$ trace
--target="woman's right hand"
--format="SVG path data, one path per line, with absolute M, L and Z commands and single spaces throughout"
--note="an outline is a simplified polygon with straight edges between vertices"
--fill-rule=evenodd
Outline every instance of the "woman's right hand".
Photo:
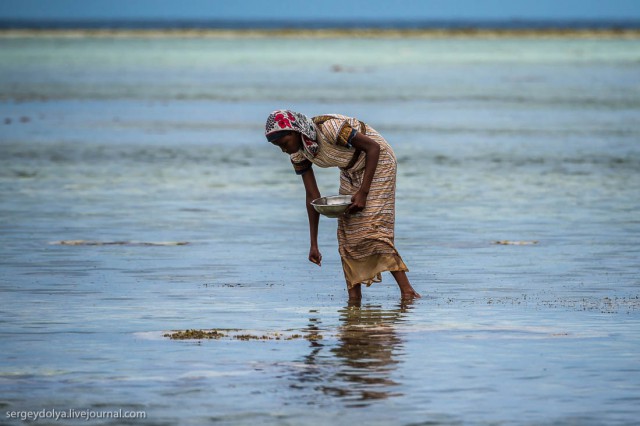
M 308 259 L 313 263 L 318 264 L 316 265 L 321 266 L 322 255 L 321 254 L 317 246 L 311 246 Z

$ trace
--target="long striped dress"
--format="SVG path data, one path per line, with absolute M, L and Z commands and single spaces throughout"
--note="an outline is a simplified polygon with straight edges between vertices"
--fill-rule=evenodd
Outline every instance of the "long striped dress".
M 340 194 L 354 194 L 360 188 L 365 170 L 365 154 L 361 153 L 353 165 L 347 169 L 356 151 L 349 142 L 355 131 L 365 134 L 380 145 L 379 161 L 370 188 L 365 209 L 359 213 L 341 216 L 338 220 L 338 228 L 337 232 L 339 251 L 348 288 L 361 284 L 369 286 L 374 282 L 380 282 L 382 271 L 409 271 L 394 245 L 395 199 L 397 161 L 393 150 L 383 137 L 372 127 L 354 118 L 341 115 L 332 114 L 312 117 L 317 129 L 319 150 L 315 157 L 311 157 L 302 150 L 290 157 L 297 174 L 303 174 L 312 164 L 322 167 L 340 167 Z

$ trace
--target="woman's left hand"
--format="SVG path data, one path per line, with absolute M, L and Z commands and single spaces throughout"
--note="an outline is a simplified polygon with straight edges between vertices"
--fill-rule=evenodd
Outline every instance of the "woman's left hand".
M 352 196 L 351 200 L 352 204 L 348 208 L 344 214 L 354 214 L 359 212 L 363 210 L 366 206 L 366 202 L 367 194 L 359 191 Z

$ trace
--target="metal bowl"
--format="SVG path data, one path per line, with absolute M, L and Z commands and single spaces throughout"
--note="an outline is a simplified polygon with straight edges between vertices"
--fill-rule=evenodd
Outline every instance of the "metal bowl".
M 337 195 L 324 197 L 313 200 L 311 204 L 317 212 L 327 217 L 336 218 L 342 216 L 351 203 L 351 195 Z

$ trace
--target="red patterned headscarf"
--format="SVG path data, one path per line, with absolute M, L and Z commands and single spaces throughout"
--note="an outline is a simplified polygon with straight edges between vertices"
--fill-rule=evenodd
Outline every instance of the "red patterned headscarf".
M 304 115 L 290 110 L 275 110 L 269 116 L 266 122 L 265 135 L 269 141 L 277 140 L 279 132 L 288 131 L 296 131 L 302 135 L 303 147 L 304 151 L 312 157 L 315 157 L 318 151 L 317 135 L 315 125 L 311 119 Z

